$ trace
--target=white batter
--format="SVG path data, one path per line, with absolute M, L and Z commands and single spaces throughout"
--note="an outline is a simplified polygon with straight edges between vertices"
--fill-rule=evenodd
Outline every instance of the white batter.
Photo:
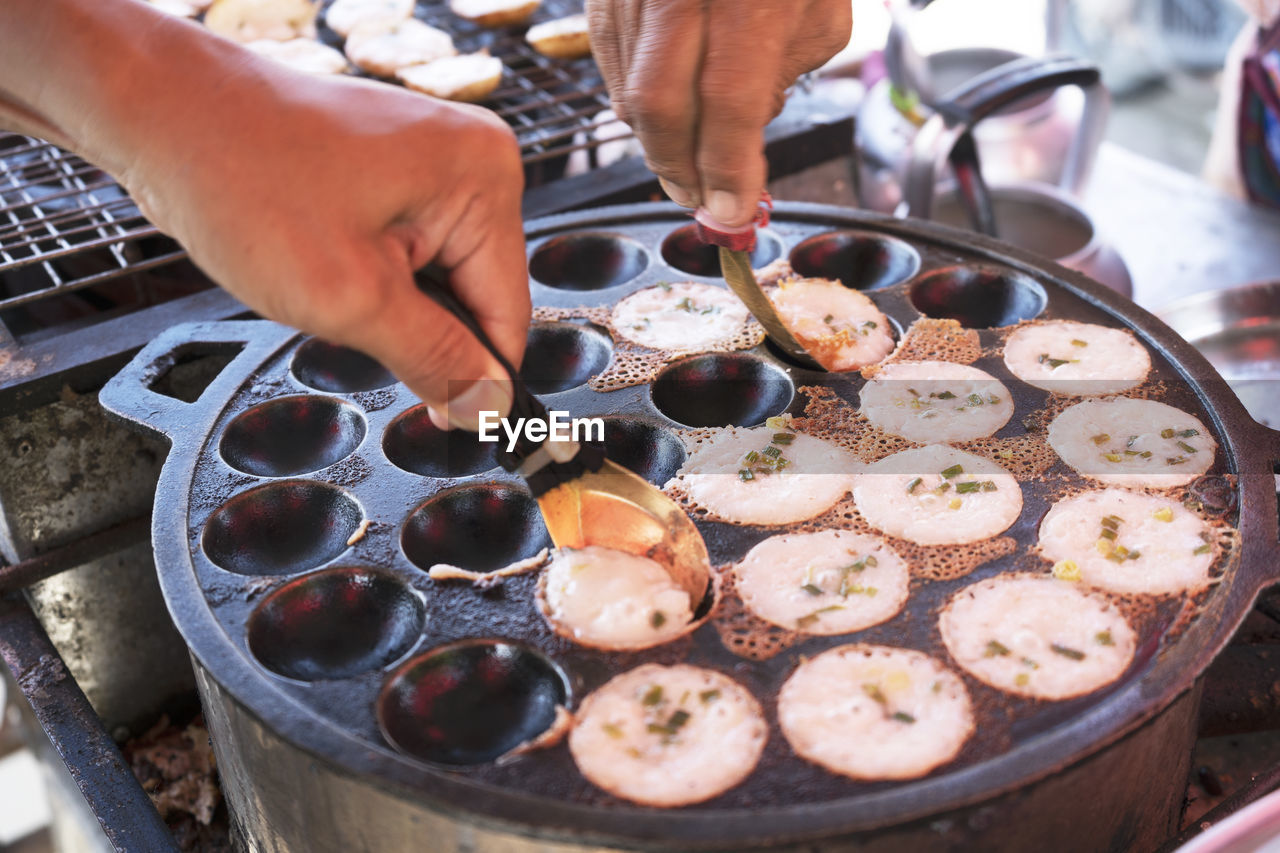
M 503 71 L 503 65 L 500 59 L 484 53 L 443 57 L 421 65 L 414 65 L 402 68 L 397 73 L 396 77 L 409 88 L 431 96 L 455 101 L 474 102 L 484 100 L 499 86 Z
M 811 355 L 825 368 L 832 371 L 849 371 L 881 361 L 893 351 L 895 345 L 889 321 L 867 296 L 836 281 L 821 279 L 793 279 L 782 282 L 769 294 L 782 322 Z
M 879 537 L 845 531 L 829 530 L 811 533 L 784 534 L 768 538 L 755 546 L 733 568 L 737 589 L 748 609 L 763 619 L 784 628 L 812 634 L 827 635 L 855 632 L 891 619 L 904 606 L 909 590 L 908 564 Z
M 245 45 L 247 49 L 303 72 L 317 74 L 335 74 L 345 72 L 348 68 L 346 57 L 340 52 L 313 39 L 305 38 L 298 38 L 287 41 L 263 40 L 251 42 Z
M 591 51 L 586 14 L 576 14 L 538 24 L 530 27 L 526 34 L 526 40 L 537 51 L 551 58 L 571 59 L 589 56 Z
M 801 664 L 780 690 L 778 709 L 779 725 L 795 753 L 836 773 L 867 780 L 916 778 L 953 759 L 975 729 L 969 698 L 961 679 L 934 659 L 918 651 L 870 645 L 850 645 L 833 648 Z
M 693 617 L 688 593 L 673 582 L 668 572 L 658 563 L 648 558 L 597 546 L 557 550 L 545 569 L 545 594 L 551 620 L 582 644 L 607 649 L 640 649 L 663 643 L 685 632 Z
M 944 644 L 957 663 L 982 682 L 1011 693 L 1056 701 L 1089 693 L 1120 677 L 1133 657 L 1137 637 L 1121 613 L 1104 599 L 1083 592 L 1076 584 L 1046 575 L 1006 574 L 978 582 L 957 592 L 940 614 L 939 623 Z
M 1077 574 L 1086 584 L 1121 593 L 1166 594 L 1198 589 L 1208 583 L 1210 567 L 1216 555 L 1209 526 L 1175 500 L 1112 488 L 1080 494 L 1055 503 L 1040 525 L 1039 542 L 1043 557 L 1055 564 L 1058 576 Z
M 941 361 L 904 361 L 885 365 L 864 387 L 860 396 L 861 412 L 870 422 L 886 432 L 917 443 L 944 443 L 965 441 L 992 435 L 1007 423 L 1014 410 L 1013 400 L 1007 388 L 987 372 L 974 367 Z
M 344 48 L 349 59 L 357 66 L 375 75 L 391 78 L 402 68 L 426 63 L 456 54 L 452 39 L 448 33 L 412 18 L 389 26 L 384 22 L 358 25 L 350 34 Z
M 300 37 L 315 37 L 315 7 L 307 0 L 216 0 L 208 9 L 203 20 L 204 25 L 213 32 L 238 42 L 245 43 L 265 39 L 284 41 Z
M 413 16 L 414 0 L 335 0 L 325 11 L 325 21 L 329 28 L 345 38 L 358 26 L 365 24 L 379 25 L 388 27 L 404 21 Z
M 648 663 L 612 679 L 584 700 L 569 738 L 569 749 L 580 771 L 592 783 L 617 796 L 650 806 L 672 807 L 705 801 L 737 785 L 756 767 L 768 735 L 761 708 L 748 691 L 720 672 L 684 665 L 666 667 Z
M 541 0 L 450 0 L 450 9 L 454 14 L 484 27 L 495 27 L 514 26 L 525 22 L 541 6 Z
M 1107 484 L 1140 487 L 1169 488 L 1187 484 L 1206 471 L 1213 464 L 1217 444 L 1204 425 L 1192 415 L 1158 401 L 1118 398 L 1112 400 L 1080 402 L 1064 411 L 1049 425 L 1047 442 L 1064 461 L 1082 475 Z
M 1004 363 L 1014 375 L 1033 386 L 1064 395 L 1101 395 L 1119 393 L 1137 385 L 1146 379 L 1151 367 L 1150 358 L 1145 348 L 1126 330 L 1070 321 L 1044 321 L 1021 326 L 1009 336 L 1004 349 Z
M 689 282 L 659 285 L 638 291 L 619 301 L 612 313 L 612 324 L 619 334 L 632 342 L 654 349 L 682 352 L 702 351 L 731 339 L 745 329 L 750 317 L 748 310 L 730 291 L 707 284 Z
M 999 465 L 985 458 L 944 445 L 931 445 L 899 452 L 872 464 L 854 479 L 853 495 L 859 511 L 872 526 L 888 534 L 924 545 L 959 544 L 977 542 L 1000 534 L 1016 520 L 1022 509 L 1022 494 L 1016 479 Z
M 848 493 L 853 473 L 861 467 L 857 459 L 835 445 L 804 434 L 765 426 L 753 428 L 726 428 L 693 447 L 675 478 L 683 484 L 690 499 L 726 521 L 759 525 L 784 525 L 812 518 L 826 511 Z

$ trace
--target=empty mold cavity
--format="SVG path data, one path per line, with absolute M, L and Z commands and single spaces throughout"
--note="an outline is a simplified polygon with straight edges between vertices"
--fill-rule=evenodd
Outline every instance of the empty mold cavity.
M 677 423 L 691 427 L 755 426 L 764 422 L 768 417 L 782 413 L 790 403 L 794 394 L 794 386 L 784 370 L 763 359 L 745 353 L 717 353 L 690 357 L 669 365 L 658 374 L 651 387 L 652 399 L 658 410 Z
M 313 338 L 301 345 L 293 358 L 291 369 L 297 379 L 309 387 L 329 393 L 352 393 L 377 389 L 389 386 L 396 382 L 395 377 L 377 361 L 358 351 Z
M 610 338 L 592 326 L 565 322 L 547 322 L 533 325 L 530 330 L 520 374 L 529 390 L 535 394 L 549 394 L 563 391 L 583 385 L 594 375 L 604 370 L 613 354 Z
M 535 252 L 529 262 L 530 275 L 538 282 L 557 289 L 581 291 L 597 290 L 621 285 L 638 277 L 647 268 L 648 260 L 645 250 L 636 242 L 620 235 L 605 233 L 581 233 L 555 237 L 542 244 Z
M 672 478 L 685 460 L 687 455 L 682 441 L 668 430 L 645 421 L 623 417 L 611 416 L 605 418 L 604 444 L 606 457 L 621 465 L 654 484 L 662 485 Z
M 388 427 L 383 437 L 383 450 L 388 459 L 397 466 L 414 474 L 431 477 L 459 477 L 472 475 L 497 467 L 497 443 L 480 442 L 477 433 L 462 429 L 440 430 L 430 421 L 426 404 L 421 404 L 410 409 L 395 419 Z
M 794 248 L 790 256 L 791 268 L 802 277 L 834 279 L 856 290 L 871 290 L 890 286 L 910 279 L 920 268 L 920 257 L 912 247 L 898 240 L 855 230 L 844 230 L 820 235 L 807 239 Z
M 235 417 L 225 430 L 220 443 L 220 452 L 227 463 L 238 470 L 259 476 L 284 477 L 320 470 L 350 455 L 363 440 L 366 430 L 364 418 L 357 409 L 337 399 L 310 395 L 300 395 L 276 399 L 255 406 Z
M 411 514 L 402 533 L 402 547 L 409 560 L 424 572 L 437 564 L 447 564 L 474 571 L 490 571 L 530 557 L 551 544 L 537 504 L 528 492 L 516 487 L 500 484 L 485 484 L 449 489 L 434 496 Z
M 402 582 L 391 576 L 359 568 L 339 568 L 318 572 L 290 581 L 267 596 L 254 611 L 248 621 L 248 647 L 256 659 L 269 670 L 284 677 L 306 681 L 345 678 L 388 665 L 406 653 L 421 634 L 426 614 L 421 600 Z
M 262 485 L 234 497 L 217 509 L 205 524 L 202 547 L 212 562 L 225 570 L 246 575 L 280 575 L 311 569 L 335 557 L 347 548 L 347 541 L 360 524 L 362 513 L 356 502 L 338 487 L 310 481 L 286 481 Z
M 985 266 L 966 266 L 941 269 L 922 277 L 911 286 L 910 299 L 915 308 L 929 318 L 953 319 L 968 328 L 992 328 L 1012 325 L 1036 317 L 1045 309 L 1047 298 L 1042 286 L 1030 278 L 1010 270 Z
M 539 736 L 555 723 L 557 706 L 567 706 L 570 688 L 562 670 L 542 653 L 522 644 L 490 639 L 471 639 L 444 645 L 415 657 L 398 668 L 385 683 L 377 702 L 377 718 L 385 739 L 400 751 L 426 761 L 451 766 L 467 766 L 492 762 L 516 747 Z
M 662 243 L 661 254 L 666 263 L 676 269 L 692 275 L 707 277 L 721 277 L 718 247 L 704 243 L 699 238 L 696 224 L 690 224 L 674 230 Z M 780 257 L 783 250 L 781 241 L 770 232 L 762 230 L 757 232 L 757 243 L 750 256 L 752 267 L 759 269 Z

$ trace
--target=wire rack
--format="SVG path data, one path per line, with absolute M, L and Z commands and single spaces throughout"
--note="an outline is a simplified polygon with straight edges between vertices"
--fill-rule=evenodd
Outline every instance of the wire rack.
M 0 321 L 7 311 L 160 267 L 186 257 L 178 245 L 162 237 L 113 178 L 79 157 L 40 140 L 14 134 L 0 134 Z M 525 41 L 523 29 L 487 31 L 452 14 L 443 0 L 419 3 L 415 16 L 452 34 L 460 52 L 487 50 L 504 61 L 504 79 L 486 105 L 513 127 L 525 165 L 526 187 L 557 181 L 569 171 L 584 171 L 600 166 L 599 147 L 612 141 L 617 146 L 630 136 L 625 127 L 613 123 L 605 87 L 593 60 L 555 61 L 535 52 Z M 546 0 L 532 20 L 533 24 L 581 11 L 581 0 Z M 339 46 L 340 38 L 320 23 L 320 39 Z

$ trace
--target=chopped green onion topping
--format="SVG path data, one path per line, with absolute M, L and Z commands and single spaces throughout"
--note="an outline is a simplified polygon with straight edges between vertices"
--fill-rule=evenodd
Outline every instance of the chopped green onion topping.
M 691 716 L 687 711 L 681 709 L 674 712 L 665 724 L 650 723 L 646 728 L 650 733 L 674 736 L 687 723 Z
M 1106 539 L 1114 541 L 1117 537 L 1117 532 L 1113 529 L 1104 528 L 1100 533 L 1100 537 Z
M 642 705 L 651 707 L 660 704 L 663 698 L 663 688 L 659 685 L 652 685 L 642 698 Z
M 699 696 L 701 701 L 704 703 L 709 703 L 719 698 L 721 694 L 720 689 L 713 689 L 700 692 Z
M 739 479 L 742 481 L 752 481 L 755 477 L 754 473 L 750 470 L 746 469 L 741 469 L 738 473 Z
M 664 292 L 668 292 L 672 289 L 672 285 L 666 281 L 661 281 L 657 284 Z
M 771 443 L 782 445 L 790 445 L 794 440 L 795 435 L 791 433 L 782 432 L 784 433 L 775 433 L 771 439 Z
M 951 479 L 962 473 L 964 469 L 961 464 L 956 464 L 945 469 L 941 472 L 941 476 L 945 479 Z
M 995 640 L 992 640 L 987 643 L 984 657 L 1006 656 L 1010 654 L 1010 650 L 1001 643 Z
M 878 323 L 873 320 L 869 320 L 861 324 L 865 327 L 869 329 L 873 329 L 878 328 Z
M 1110 441 L 1111 438 L 1109 434 L 1103 433 L 1092 436 L 1092 440 L 1095 445 L 1102 445 Z
M 1185 463 L 1188 459 L 1184 456 L 1178 456 L 1174 457 L 1170 457 L 1166 459 L 1166 464 L 1171 466 Z
M 1121 454 L 1115 453 L 1107 453 L 1102 455 L 1107 461 L 1112 462 L 1118 462 L 1122 461 L 1123 456 L 1122 458 Z
M 877 566 L 878 562 L 874 555 L 869 555 L 863 559 L 866 565 L 873 568 Z
M 691 298 L 686 297 L 675 304 L 675 309 L 691 312 L 696 309 Z
M 612 723 L 606 723 L 602 725 L 602 730 L 611 737 L 615 739 L 620 739 L 624 737 L 622 730 L 616 725 Z
M 1126 443 L 1126 447 L 1132 447 L 1136 442 L 1139 436 L 1135 435 L 1130 435 Z
M 936 396 L 937 399 L 944 400 L 952 399 L 956 396 L 953 392 L 949 391 L 945 391 L 935 394 L 937 395 L 931 393 L 930 397 Z
M 1192 551 L 1193 555 L 1199 555 L 1211 552 L 1212 547 L 1211 544 L 1206 542 Z
M 914 493 L 915 489 L 921 484 L 922 478 L 916 476 L 907 486 L 906 491 L 909 493 Z
M 1151 458 L 1153 452 L 1148 450 L 1147 451 L 1143 451 L 1138 454 L 1141 458 Z
M 887 698 L 879 686 L 875 684 L 868 683 L 864 683 L 862 687 L 864 694 L 877 703 L 883 705 L 887 704 Z
M 781 455 L 781 450 L 775 446 L 771 445 L 763 450 L 763 456 L 771 459 L 775 459 Z
M 1160 434 L 1162 438 L 1167 439 L 1174 438 L 1176 433 L 1172 428 L 1164 428 Z
M 983 398 L 978 394 L 974 393 L 969 395 L 967 398 L 967 404 L 974 407 L 983 405 Z
M 1095 640 L 1099 645 L 1106 646 L 1114 646 L 1114 641 L 1111 633 L 1108 629 L 1095 634 Z
M 1089 345 L 1086 341 L 1078 339 L 1072 339 L 1071 342 L 1072 345 L 1078 347 L 1086 347 Z
M 1187 438 L 1199 435 L 1199 431 L 1193 428 L 1189 428 L 1181 431 L 1176 434 L 1183 438 Z
M 811 583 L 806 583 L 800 588 L 802 589 L 811 595 L 816 596 L 822 595 L 824 591 L 816 585 Z
M 1084 653 L 1074 649 L 1054 643 L 1050 647 L 1052 651 L 1060 655 L 1076 661 L 1082 660 L 1086 657 Z
M 995 491 L 997 488 L 993 481 L 972 481 L 966 482 L 956 483 L 956 492 L 962 494 L 983 491 Z
M 650 620 L 651 626 L 655 629 L 661 628 L 667 620 L 666 614 L 659 610 L 655 610 L 652 614 Z
M 823 317 L 823 322 L 830 325 L 834 318 L 834 314 L 828 314 Z
M 823 613 L 846 609 L 841 605 L 831 605 L 816 610 L 811 613 L 797 619 L 797 627 L 803 628 L 813 624 L 818 620 Z
M 748 464 L 752 464 L 759 460 L 759 453 L 753 450 L 748 452 L 745 456 L 745 460 Z
M 1123 518 L 1113 514 L 1104 517 L 1101 522 L 1102 526 L 1113 530 L 1117 529 L 1120 524 L 1124 522 Z
M 1193 454 L 1197 452 L 1195 448 L 1191 446 L 1184 441 L 1179 440 L 1175 443 L 1180 449 L 1187 453 Z
M 913 724 L 916 722 L 916 718 L 906 712 L 898 711 L 893 713 L 891 717 L 893 720 L 909 724 Z

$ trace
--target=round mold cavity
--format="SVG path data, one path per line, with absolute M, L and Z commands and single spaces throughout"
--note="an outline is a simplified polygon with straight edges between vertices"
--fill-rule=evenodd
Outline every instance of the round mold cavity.
M 619 416 L 604 417 L 604 444 L 606 457 L 656 485 L 664 484 L 673 477 L 688 455 L 682 441 L 668 430 L 645 421 Z
M 469 639 L 437 647 L 406 662 L 387 679 L 377 701 L 377 719 L 385 739 L 398 750 L 428 762 L 451 766 L 472 766 L 492 762 L 519 745 L 540 735 L 555 723 L 557 706 L 567 706 L 570 692 L 567 677 L 555 663 L 541 653 L 523 644 L 493 639 Z
M 921 262 L 918 253 L 903 241 L 853 229 L 818 235 L 803 241 L 792 250 L 790 257 L 791 268 L 802 277 L 840 280 L 845 286 L 860 290 L 872 290 L 890 286 L 910 279 L 919 269 Z
M 677 270 L 696 276 L 720 278 L 721 271 L 717 246 L 704 243 L 699 239 L 696 224 L 690 224 L 678 228 L 665 238 L 661 247 L 661 254 L 666 263 Z M 759 269 L 780 257 L 783 251 L 782 243 L 775 235 L 767 231 L 758 231 L 757 244 L 750 256 L 752 267 Z
M 365 419 L 356 408 L 337 399 L 312 395 L 298 395 L 272 400 L 255 406 L 235 417 L 224 431 L 220 444 L 220 451 L 225 461 L 235 469 L 261 477 L 285 477 L 320 470 L 350 455 L 360 444 L 366 433 Z
M 954 319 L 967 328 L 991 328 L 1007 326 L 1037 317 L 1046 307 L 1047 297 L 1042 286 L 1030 278 L 1007 269 L 985 266 L 958 266 L 938 270 L 920 278 L 911 286 L 910 299 L 914 307 L 927 317 L 942 319 Z
M 585 384 L 591 376 L 600 373 L 608 364 L 612 355 L 612 344 L 609 337 L 592 326 L 565 322 L 547 322 L 533 325 L 530 330 L 520 374 L 529 390 L 535 394 L 550 394 L 568 390 Z
M 608 233 L 581 233 L 560 236 L 548 240 L 535 251 L 529 262 L 530 273 L 535 280 L 552 288 L 577 291 L 599 290 L 620 285 L 637 278 L 648 267 L 648 256 L 640 244 L 624 236 Z
M 214 564 L 230 572 L 247 575 L 282 575 L 314 568 L 335 557 L 347 548 L 347 541 L 359 525 L 363 515 L 355 500 L 336 486 L 310 481 L 284 481 L 259 486 L 232 498 L 216 510 L 205 524 L 203 535 L 203 550 Z
M 329 393 L 352 393 L 377 389 L 389 386 L 396 382 L 395 377 L 377 361 L 356 350 L 313 338 L 300 346 L 292 361 L 291 370 L 298 380 L 309 387 Z
M 359 568 L 335 568 L 300 577 L 271 592 L 252 613 L 248 621 L 248 645 L 252 654 L 265 668 L 283 677 L 305 681 L 346 678 L 387 665 L 404 655 L 421 635 L 426 613 L 421 600 L 406 585 L 392 576 Z
M 786 410 L 794 395 L 794 385 L 784 370 L 759 357 L 742 353 L 714 353 L 690 357 L 673 363 L 660 372 L 651 386 L 652 400 L 658 410 L 677 423 L 690 427 L 754 426 Z
M 551 543 L 536 502 L 528 492 L 512 486 L 497 484 L 483 484 L 450 489 L 435 495 L 411 514 L 402 533 L 402 547 L 409 560 L 424 572 L 441 563 L 475 571 L 491 571 L 532 556 Z
M 462 429 L 440 430 L 431 422 L 426 404 L 420 404 L 400 415 L 388 426 L 383 437 L 383 450 L 390 462 L 407 471 L 423 476 L 444 478 L 470 476 L 496 467 L 498 443 L 480 442 L 477 433 Z

